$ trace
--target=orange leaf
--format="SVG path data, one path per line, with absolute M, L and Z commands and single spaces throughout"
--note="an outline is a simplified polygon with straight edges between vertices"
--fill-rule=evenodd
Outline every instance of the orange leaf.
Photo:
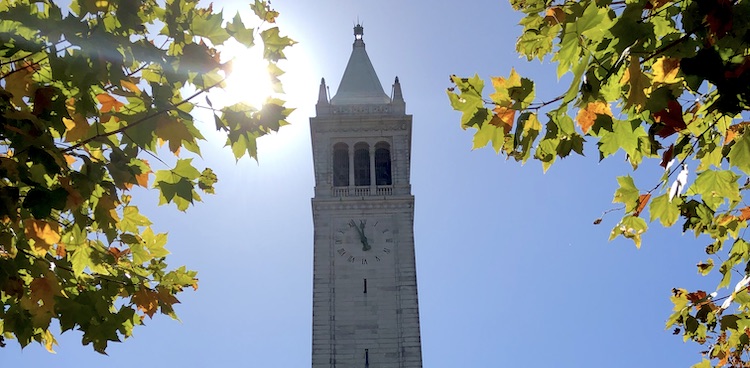
M 495 126 L 499 127 L 503 126 L 505 134 L 507 134 L 512 130 L 516 110 L 506 107 L 498 106 L 493 109 L 495 113 L 489 123 Z
M 119 261 L 120 258 L 125 257 L 131 252 L 130 249 L 121 250 L 115 247 L 109 247 L 108 250 L 109 253 L 112 254 L 116 261 Z
M 51 224 L 41 220 L 27 219 L 24 222 L 24 231 L 27 239 L 35 241 L 31 246 L 34 253 L 40 256 L 46 255 L 52 245 L 60 241 L 59 226 L 58 224 Z
M 750 206 L 740 209 L 741 215 L 740 213 L 739 219 L 745 221 L 750 220 Z
M 696 303 L 706 298 L 707 297 L 707 293 L 705 291 L 699 290 L 698 291 L 690 293 L 687 294 L 687 298 L 690 302 L 695 304 Z
M 547 9 L 545 13 L 545 20 L 550 24 L 559 24 L 564 22 L 566 14 L 562 8 L 557 6 L 554 6 Z
M 109 112 L 113 109 L 118 112 L 124 104 L 116 99 L 112 96 L 105 93 L 96 95 L 97 100 L 102 104 L 100 111 L 104 113 Z
M 638 199 L 637 203 L 637 207 L 634 212 L 633 216 L 638 217 L 647 204 L 651 197 L 651 193 L 647 193 L 645 194 L 641 194 Z
M 158 309 L 158 294 L 152 290 L 144 287 L 139 290 L 132 295 L 131 301 L 137 305 L 138 309 L 147 315 L 151 318 Z
M 588 132 L 595 122 L 597 115 L 607 115 L 611 117 L 613 116 L 610 107 L 608 103 L 597 101 L 588 103 L 586 107 L 578 112 L 576 119 L 577 124 L 580 126 L 584 134 Z
M 55 252 L 56 256 L 61 257 L 61 258 L 66 256 L 66 248 L 64 244 L 62 243 L 58 243 L 55 249 Z
M 136 84 L 126 80 L 121 80 L 120 82 L 123 88 L 124 88 L 139 95 L 141 94 L 141 91 Z
M 745 121 L 732 125 L 727 129 L 724 141 L 724 145 L 730 144 L 739 133 L 744 132 L 744 130 L 749 124 L 750 126 L 750 121 Z

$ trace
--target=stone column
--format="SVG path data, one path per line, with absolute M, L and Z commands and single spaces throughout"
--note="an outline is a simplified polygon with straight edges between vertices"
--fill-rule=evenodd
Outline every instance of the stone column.
M 376 190 L 375 161 L 375 149 L 374 145 L 369 147 L 370 170 L 370 192 L 371 196 L 376 194 Z

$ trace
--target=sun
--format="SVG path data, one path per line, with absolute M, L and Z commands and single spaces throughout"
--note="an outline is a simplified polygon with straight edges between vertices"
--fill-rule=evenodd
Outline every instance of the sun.
M 227 76 L 225 89 L 211 96 L 218 97 L 220 104 L 226 106 L 242 102 L 249 104 L 257 108 L 261 107 L 267 98 L 276 95 L 268 69 L 270 63 L 262 57 L 262 45 L 256 45 L 250 49 L 238 43 L 233 44 L 229 43 L 222 49 L 222 59 L 231 60 L 231 71 Z

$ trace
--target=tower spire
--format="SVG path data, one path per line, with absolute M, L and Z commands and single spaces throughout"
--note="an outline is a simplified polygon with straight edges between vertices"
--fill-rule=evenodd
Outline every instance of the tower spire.
M 365 44 L 362 38 L 364 32 L 362 25 L 358 23 L 354 28 L 354 38 L 353 49 L 340 84 L 336 94 L 330 101 L 331 105 L 354 105 L 377 104 L 386 104 L 390 103 L 390 98 L 385 93 L 367 53 L 365 50 Z

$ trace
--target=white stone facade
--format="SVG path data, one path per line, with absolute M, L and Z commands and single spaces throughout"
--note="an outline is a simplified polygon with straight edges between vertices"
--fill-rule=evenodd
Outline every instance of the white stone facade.
M 342 90 L 330 103 L 322 81 L 316 117 L 310 118 L 315 176 L 315 196 L 312 200 L 314 228 L 313 332 L 312 368 L 353 367 L 386 368 L 421 368 L 422 364 L 413 232 L 414 198 L 411 193 L 410 178 L 411 116 L 406 114 L 398 80 L 389 103 L 373 103 L 372 99 L 359 101 Z M 347 69 L 364 70 L 377 78 L 366 54 L 360 33 Z M 341 158 L 342 166 L 334 170 L 334 147 L 338 144 L 348 149 L 348 160 Z M 355 186 L 355 175 L 367 175 L 369 168 L 369 184 Z M 348 177 L 345 172 L 337 184 L 334 179 L 335 170 L 349 170 Z M 363 76 L 344 82 L 356 89 Z M 356 154 L 368 155 L 370 161 L 357 161 Z M 362 52 L 367 65 L 351 65 L 363 59 Z M 354 147 L 368 147 L 355 154 Z M 386 147 L 386 151 L 376 152 L 375 147 Z M 356 166 L 362 170 L 355 174 Z M 388 156 L 387 165 L 382 161 Z

